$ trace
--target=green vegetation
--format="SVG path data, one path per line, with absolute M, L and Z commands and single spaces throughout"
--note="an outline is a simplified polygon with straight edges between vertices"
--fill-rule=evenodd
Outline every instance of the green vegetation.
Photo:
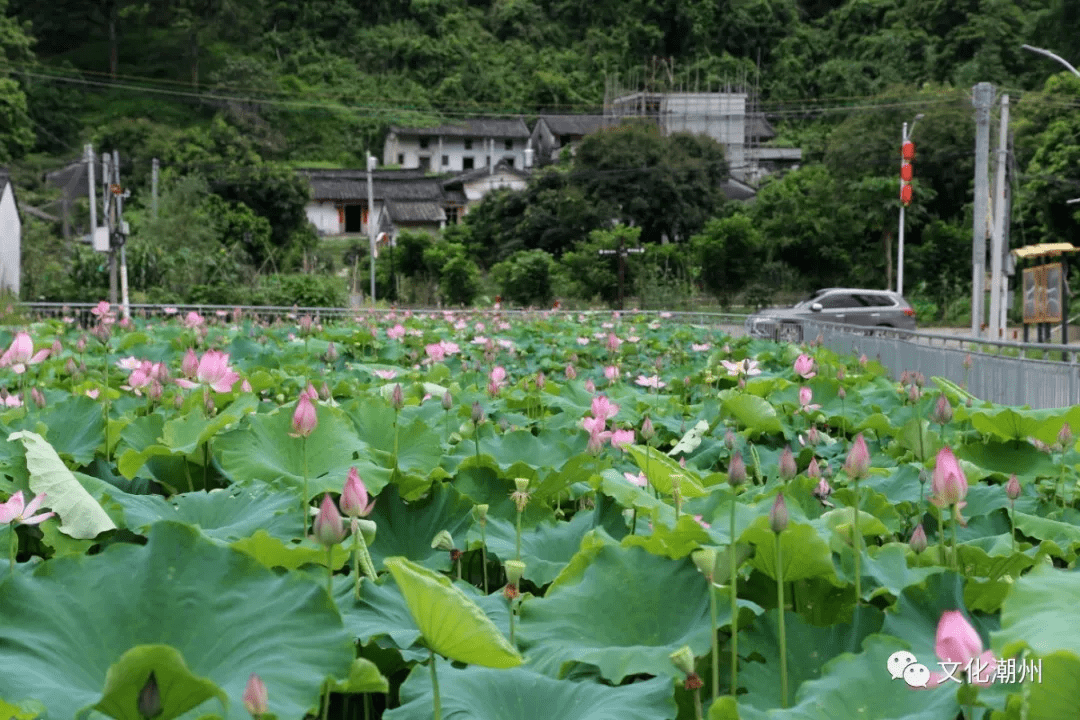
M 240 301 L 257 301 L 261 276 L 312 272 L 366 289 L 366 247 L 324 247 L 302 212 L 308 192 L 295 167 L 362 167 L 366 151 L 378 153 L 390 124 L 432 124 L 472 116 L 522 116 L 529 121 L 543 113 L 600 113 L 606 89 L 748 89 L 778 133 L 772 145 L 803 149 L 801 169 L 764 181 L 751 205 L 725 200 L 719 188 L 730 168 L 719 145 L 704 138 L 661 134 L 634 124 L 585 139 L 574 156 L 533 175 L 527 191 L 494 193 L 444 236 L 465 250 L 428 263 L 422 250 L 400 267 L 379 255 L 379 295 L 403 302 L 469 302 L 501 293 L 509 302 L 536 303 L 575 292 L 580 302 L 613 302 L 614 271 L 589 248 L 616 223 L 635 229 L 647 253 L 628 259 L 626 295 L 636 303 L 686 305 L 705 294 L 723 305 L 769 303 L 816 285 L 886 285 L 886 246 L 895 249 L 899 201 L 896 181 L 900 124 L 923 112 L 916 131 L 915 200 L 907 211 L 905 287 L 925 315 L 945 319 L 969 285 L 974 128 L 969 88 L 990 81 L 1013 99 L 1013 245 L 1047 241 L 1080 242 L 1080 206 L 1065 203 L 1080 194 L 1080 81 L 1051 60 L 1020 49 L 1026 43 L 1049 48 L 1074 63 L 1080 62 L 1080 17 L 1066 0 L 681 0 L 582 3 L 565 0 L 414 0 L 407 2 L 207 0 L 0 0 L 0 162 L 9 166 L 23 204 L 60 216 L 59 191 L 41 178 L 79 156 L 84 142 L 120 151 L 128 204 L 133 293 L 179 302 L 207 294 L 195 288 L 229 286 Z M 100 258 L 61 238 L 60 225 L 24 215 L 24 299 L 99 298 L 108 278 Z M 508 293 L 494 268 L 524 251 L 544 251 L 552 260 L 549 286 Z M 149 209 L 151 159 L 163 167 L 158 218 Z M 88 227 L 86 202 L 74 208 L 72 235 Z

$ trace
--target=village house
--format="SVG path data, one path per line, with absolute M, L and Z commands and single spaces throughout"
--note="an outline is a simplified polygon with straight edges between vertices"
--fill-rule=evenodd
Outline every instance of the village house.
M 584 137 L 605 127 L 605 120 L 603 115 L 541 115 L 535 124 L 531 136 L 531 146 L 536 152 L 536 161 L 538 165 L 550 164 L 558 161 L 564 148 L 572 152 L 572 147 Z
M 391 127 L 384 143 L 383 165 L 409 169 L 417 169 L 439 173 L 464 172 L 483 167 L 491 167 L 504 160 L 510 167 L 521 169 L 531 166 L 532 160 L 528 147 L 530 132 L 523 119 L 464 119 L 455 123 L 429 127 Z
M 7 169 L 0 169 L 0 230 L 0 292 L 9 293 L 18 298 L 21 288 L 21 256 L 22 224 L 14 188 Z

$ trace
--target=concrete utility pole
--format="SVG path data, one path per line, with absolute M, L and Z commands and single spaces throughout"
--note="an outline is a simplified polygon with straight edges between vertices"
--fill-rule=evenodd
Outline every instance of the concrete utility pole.
M 111 156 L 107 153 L 102 153 L 103 183 L 103 206 L 107 227 L 108 249 L 109 285 L 109 301 L 112 306 L 118 304 L 118 274 L 116 246 L 114 239 L 116 226 L 115 205 L 112 201 L 113 195 L 110 187 L 112 179 Z
M 374 200 L 372 172 L 375 166 L 376 158 L 366 153 L 368 208 L 368 230 L 370 253 L 370 283 L 371 305 L 375 307 L 376 300 L 375 267 L 376 233 Z
M 92 144 L 88 144 L 84 146 L 84 159 L 87 164 L 88 178 L 88 190 L 90 214 L 90 239 L 93 248 L 97 225 L 97 210 L 95 192 L 95 167 L 96 161 Z
M 971 312 L 973 337 L 980 336 L 984 313 L 985 298 L 984 294 L 986 253 L 987 219 L 989 187 L 988 168 L 990 108 L 993 102 L 994 88 L 992 84 L 983 82 L 973 87 L 973 105 L 975 109 L 976 129 L 974 191 L 973 206 L 973 248 L 972 259 L 973 267 Z
M 158 214 L 158 196 L 160 163 L 158 158 L 152 158 L 152 174 L 151 181 L 152 185 L 151 189 L 152 195 L 152 217 L 157 220 Z
M 1001 98 L 1000 130 L 996 177 L 994 191 L 994 228 L 991 249 L 991 302 L 989 323 L 991 339 L 1000 339 L 1004 337 L 1005 327 L 1002 322 L 1005 299 L 1005 280 L 1003 276 L 1004 244 L 1005 228 L 1007 220 L 1006 211 L 1006 170 L 1008 155 L 1009 95 L 1003 94 Z
M 129 193 L 123 190 L 120 179 L 118 151 L 113 150 L 113 169 L 114 185 L 113 190 L 116 207 L 117 220 L 116 224 L 117 236 L 120 252 L 120 280 L 122 311 L 124 319 L 130 319 L 130 310 L 126 256 L 126 248 L 127 226 L 122 216 L 124 199 Z
M 897 293 L 902 295 L 904 282 L 904 256 L 905 234 L 905 204 L 901 201 L 899 219 L 897 275 Z M 902 127 L 901 169 L 909 162 L 903 157 L 903 147 L 911 138 L 915 126 L 919 119 L 923 118 L 925 114 L 919 113 L 915 117 L 910 126 L 905 122 Z M 901 182 L 901 192 L 905 182 L 902 177 Z

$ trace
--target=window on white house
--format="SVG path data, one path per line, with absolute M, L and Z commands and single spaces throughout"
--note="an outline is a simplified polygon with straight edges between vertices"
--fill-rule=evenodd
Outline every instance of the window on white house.
M 513 156 L 506 156 L 504 159 L 507 165 L 511 168 L 512 168 L 516 165 L 514 165 L 515 160 Z
M 462 157 L 462 170 L 470 170 L 474 169 L 474 158 L 470 156 L 468 157 Z
M 509 139 L 505 141 L 505 149 L 509 151 L 513 149 L 513 139 Z
M 430 138 L 425 136 L 419 138 L 419 147 L 422 149 L 428 149 L 430 142 Z
M 442 165 L 447 167 L 450 163 L 448 155 L 443 155 L 442 158 Z
M 469 150 L 473 149 L 473 141 L 471 138 L 467 138 L 465 139 L 464 140 L 464 149 Z
M 399 153 L 398 156 L 398 165 L 404 165 L 405 161 L 405 157 L 404 153 Z
M 455 206 L 443 208 L 446 216 L 446 223 L 449 225 L 454 225 L 458 224 L 459 218 L 459 208 Z
M 425 170 L 430 170 L 431 164 L 431 157 L 425 155 L 419 157 L 419 165 L 420 169 Z

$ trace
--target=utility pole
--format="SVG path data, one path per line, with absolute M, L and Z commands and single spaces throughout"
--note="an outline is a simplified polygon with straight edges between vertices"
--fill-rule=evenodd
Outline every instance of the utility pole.
M 375 268 L 376 234 L 374 200 L 372 173 L 377 159 L 365 151 L 366 158 L 368 205 L 368 228 L 370 259 L 370 283 L 371 305 L 374 309 L 376 301 Z
M 151 181 L 152 185 L 151 189 L 152 195 L 152 215 L 153 219 L 158 219 L 158 198 L 159 176 L 160 164 L 158 158 L 152 158 L 152 174 Z
M 91 244 L 93 248 L 97 225 L 97 210 L 95 192 L 95 164 L 96 162 L 92 144 L 88 144 L 84 146 L 84 159 L 87 164 L 88 180 L 88 190 L 90 214 L 90 234 Z
M 640 254 L 645 251 L 643 247 L 629 248 L 625 248 L 625 239 L 620 235 L 619 247 L 614 250 L 601 249 L 597 252 L 601 255 L 617 255 L 618 259 L 618 309 L 622 311 L 624 304 L 624 290 L 626 263 L 626 258 L 629 253 Z
M 991 249 L 991 302 L 989 322 L 991 339 L 1003 339 L 1005 328 L 1002 322 L 1002 314 L 1005 298 L 1003 280 L 1004 240 L 1006 219 L 1006 169 L 1008 155 L 1009 95 L 1003 93 L 1001 100 L 999 145 L 994 193 L 994 226 Z
M 981 327 L 984 316 L 985 299 L 984 295 L 989 184 L 988 171 L 990 109 L 993 101 L 994 89 L 992 84 L 984 82 L 973 87 L 973 105 L 975 109 L 976 129 L 974 191 L 973 206 L 973 242 L 972 261 L 973 265 L 971 310 L 972 336 L 977 337 L 981 335 Z
M 112 179 L 111 158 L 108 153 L 102 153 L 103 181 L 103 207 L 107 226 L 109 279 L 109 303 L 115 306 L 118 302 L 118 273 L 115 237 L 116 220 L 115 213 L 115 204 L 112 200 L 113 194 L 110 187 Z
M 897 293 L 903 295 L 904 277 L 905 222 L 905 208 L 911 197 L 910 179 L 911 162 L 914 158 L 914 146 L 909 144 L 915 125 L 925 115 L 920 113 L 915 116 L 910 126 L 905 122 L 902 127 L 901 164 L 901 177 L 900 188 L 901 202 L 899 218 L 897 275 Z M 908 158 L 909 148 L 912 155 Z
M 119 162 L 119 151 L 113 150 L 113 166 L 114 182 L 113 191 L 116 207 L 117 223 L 116 221 L 117 239 L 120 250 L 120 281 L 122 310 L 124 319 L 130 319 L 130 310 L 126 256 L 126 246 L 127 228 L 122 216 L 124 198 L 128 196 L 129 192 L 123 190 L 120 179 Z

